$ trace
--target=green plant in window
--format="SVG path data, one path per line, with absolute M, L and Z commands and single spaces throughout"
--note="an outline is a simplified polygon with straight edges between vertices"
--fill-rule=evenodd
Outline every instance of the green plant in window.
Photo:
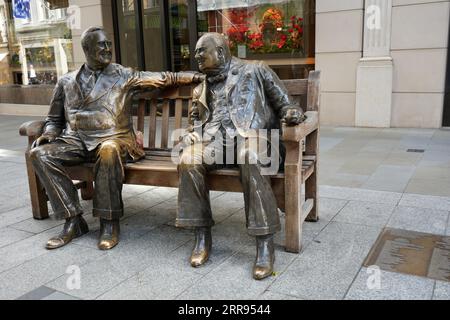
M 11 67 L 21 67 L 20 58 L 18 53 L 12 53 L 11 58 Z
M 38 48 L 31 48 L 26 50 L 27 60 L 30 63 L 36 66 L 42 66 L 40 67 L 50 66 L 54 65 L 55 61 L 55 58 L 54 51 L 53 47 L 42 47 Z

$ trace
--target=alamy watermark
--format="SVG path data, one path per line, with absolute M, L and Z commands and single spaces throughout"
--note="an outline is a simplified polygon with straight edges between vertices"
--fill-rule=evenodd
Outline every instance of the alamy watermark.
M 366 25 L 369 30 L 381 30 L 381 19 L 382 19 L 380 6 L 376 5 L 371 5 L 367 7 L 366 12 Z
M 381 288 L 381 270 L 379 266 L 373 265 L 375 266 L 369 266 L 366 271 L 366 272 L 369 276 L 366 283 L 368 289 L 371 290 L 380 290 Z
M 81 288 L 81 270 L 79 266 L 75 265 L 70 265 L 66 270 L 66 274 L 70 275 L 69 276 L 66 281 L 66 286 L 68 290 L 80 290 Z
M 211 165 L 215 164 L 220 165 L 259 165 L 260 169 L 262 175 L 276 175 L 279 170 L 281 158 L 280 147 L 280 129 L 274 129 L 270 130 L 264 129 L 250 129 L 232 138 L 223 136 L 220 129 L 211 136 L 202 132 L 202 126 L 195 126 L 195 130 L 188 133 L 183 129 L 173 130 L 171 138 L 173 142 L 180 142 L 171 150 L 172 161 L 177 165 L 181 163 L 185 164 L 194 165 L 202 164 Z
M 66 10 L 67 15 L 66 22 L 68 28 L 72 30 L 80 30 L 81 28 L 81 9 L 80 7 L 75 5 L 70 5 Z

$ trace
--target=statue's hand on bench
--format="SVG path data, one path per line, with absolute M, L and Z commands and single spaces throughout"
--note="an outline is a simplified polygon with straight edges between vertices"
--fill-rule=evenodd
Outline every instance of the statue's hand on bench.
M 296 108 L 291 108 L 286 110 L 285 114 L 282 120 L 283 123 L 286 123 L 287 126 L 294 126 L 299 124 L 303 122 L 306 118 L 306 117 L 302 111 Z
M 32 148 L 38 147 L 52 142 L 56 140 L 57 137 L 54 135 L 48 134 L 44 134 L 37 139 L 36 139 L 32 146 Z

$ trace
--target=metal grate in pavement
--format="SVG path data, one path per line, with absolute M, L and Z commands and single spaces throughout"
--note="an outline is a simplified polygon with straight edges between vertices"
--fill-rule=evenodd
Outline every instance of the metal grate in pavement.
M 407 149 L 407 152 L 410 153 L 425 153 L 425 150 L 423 149 Z

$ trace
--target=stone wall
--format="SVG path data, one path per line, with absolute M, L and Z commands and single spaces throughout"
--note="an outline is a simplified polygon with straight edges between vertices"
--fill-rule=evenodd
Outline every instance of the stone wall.
M 5 86 L 0 86 L 0 103 L 3 104 L 42 105 L 49 105 L 53 90 L 55 86 L 49 85 L 23 86 L 19 85 L 7 85 Z
M 381 127 L 441 128 L 442 121 L 448 41 L 450 1 L 414 0 L 372 0 L 368 1 L 358 0 L 337 1 L 333 0 L 317 0 L 316 68 L 322 71 L 321 123 L 325 125 Z M 366 9 L 369 4 L 380 4 L 382 19 L 381 30 L 374 32 L 369 31 L 364 21 L 368 13 Z M 381 40 L 389 42 L 387 47 L 381 44 Z M 382 121 L 374 116 L 381 114 Z

